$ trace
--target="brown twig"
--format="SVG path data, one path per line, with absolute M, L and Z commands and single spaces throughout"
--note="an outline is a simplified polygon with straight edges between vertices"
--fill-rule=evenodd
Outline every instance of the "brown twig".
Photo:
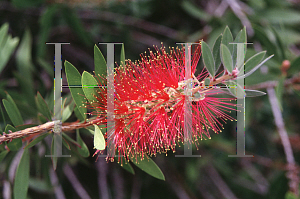
M 294 193 L 297 197 L 299 193 L 298 189 L 299 183 L 299 175 L 298 177 L 299 170 L 296 164 L 293 153 L 289 138 L 286 130 L 285 127 L 282 115 L 277 98 L 275 93 L 275 89 L 273 88 L 267 88 L 267 92 L 269 97 L 269 99 L 274 117 L 276 126 L 277 126 L 278 132 L 281 139 L 281 140 L 288 164 L 286 170 L 287 168 L 287 173 L 286 175 L 289 180 L 289 187 L 290 191 Z
M 3 142 L 7 141 L 11 141 L 13 139 L 17 138 L 21 138 L 32 135 L 42 133 L 46 131 L 52 131 L 55 126 L 55 123 L 60 121 L 52 121 L 44 124 L 33 127 L 18 131 L 9 133 L 10 134 L 2 133 L 4 134 L 0 136 L 0 144 Z M 86 121 L 82 123 L 79 122 L 67 123 L 62 124 L 61 131 L 62 132 L 70 131 L 81 128 L 85 128 L 94 124 L 98 124 L 101 123 L 102 120 L 103 122 L 103 118 L 97 118 L 88 122 Z

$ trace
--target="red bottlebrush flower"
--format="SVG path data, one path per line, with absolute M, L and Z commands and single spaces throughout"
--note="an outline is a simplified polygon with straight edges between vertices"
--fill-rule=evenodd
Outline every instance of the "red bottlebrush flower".
M 211 88 L 200 87 L 204 85 L 202 81 L 209 75 L 205 68 L 196 78 L 193 74 L 196 72 L 196 67 L 200 58 L 201 49 L 199 44 L 192 55 L 191 70 L 190 79 L 185 80 L 185 49 L 171 48 L 168 54 L 164 47 L 160 49 L 156 49 L 156 53 L 150 51 L 150 55 L 142 54 L 140 61 L 133 62 L 129 60 L 124 67 L 117 68 L 115 72 L 115 91 L 114 114 L 115 127 L 113 135 L 106 138 L 114 143 L 118 154 L 124 156 L 128 159 L 132 155 L 139 154 L 143 157 L 144 153 L 154 155 L 159 152 L 165 152 L 171 148 L 174 152 L 176 144 L 185 140 L 191 143 L 197 143 L 198 137 L 202 140 L 203 134 L 210 139 L 209 129 L 217 133 L 223 128 L 222 124 L 226 119 L 234 120 L 225 113 L 234 110 L 235 105 L 229 102 L 233 98 L 218 98 L 214 96 L 222 91 Z M 101 88 L 98 92 L 97 100 L 91 105 L 98 108 L 92 114 L 101 117 L 105 116 L 107 111 L 107 93 L 106 88 Z M 184 138 L 184 123 L 186 96 L 190 92 L 191 117 L 191 121 L 187 121 L 192 129 L 188 138 Z M 187 90 L 187 84 L 191 84 L 193 89 Z

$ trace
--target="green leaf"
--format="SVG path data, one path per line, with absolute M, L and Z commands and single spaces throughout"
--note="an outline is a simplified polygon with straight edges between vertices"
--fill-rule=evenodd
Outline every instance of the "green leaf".
M 35 97 L 34 84 L 32 74 L 35 68 L 32 61 L 32 37 L 29 29 L 26 29 L 26 30 L 23 36 L 20 44 L 16 53 L 16 61 L 19 74 L 21 74 L 23 78 L 24 77 L 25 77 L 25 81 L 19 82 L 22 89 L 22 94 L 24 94 L 24 97 L 30 105 L 34 107 L 35 105 L 34 100 L 35 102 L 34 95 Z
M 38 92 L 36 97 L 35 98 L 36 104 L 40 113 L 45 116 L 48 120 L 49 121 L 51 121 L 51 117 L 52 118 L 50 110 L 47 104 L 39 92 Z
M 222 44 L 221 45 L 221 57 L 224 67 L 231 73 L 232 73 L 233 67 L 233 63 L 230 51 L 226 45 Z
M 86 116 L 87 109 L 83 106 L 87 103 L 85 98 L 84 95 L 83 88 L 82 90 L 81 76 L 77 69 L 69 62 L 67 61 L 65 61 L 65 67 L 66 75 L 69 87 L 70 86 L 76 86 L 74 87 L 70 87 L 70 91 L 76 105 L 81 115 L 85 120 Z
M 287 72 L 288 72 L 289 75 L 293 75 L 300 71 L 300 56 L 298 57 L 292 61 L 290 67 Z
M 60 135 L 53 134 L 52 142 L 51 147 L 51 157 L 53 169 L 56 170 L 57 166 L 57 162 L 58 158 L 55 150 L 57 150 L 55 146 L 56 146 L 57 142 L 56 144 L 57 141 L 55 140 L 58 139 L 54 136 L 62 136 Z
M 4 46 L 6 42 L 8 30 L 9 28 L 9 24 L 7 23 L 5 23 L 1 26 L 0 31 L 0 50 L 1 48 L 1 51 Z
M 84 121 L 86 119 L 84 118 L 83 118 L 82 114 L 79 112 L 81 111 L 79 111 L 77 106 L 75 106 L 74 111 L 75 115 L 80 121 Z
M 14 125 L 15 126 L 22 125 L 24 123 L 20 113 L 15 103 L 12 98 L 11 98 L 9 94 L 7 94 L 7 100 L 5 99 L 1 100 L 3 101 L 3 104 L 7 112 L 9 117 Z
M 78 128 L 76 131 L 76 138 L 78 143 L 80 144 L 81 148 L 79 147 L 77 148 L 80 155 L 84 157 L 89 157 L 90 155 L 90 153 L 87 146 L 81 138 L 80 135 Z
M 91 102 L 92 102 L 97 99 L 95 97 L 97 94 L 96 90 L 98 86 L 98 83 L 94 77 L 89 73 L 85 71 L 84 71 L 82 75 L 82 85 L 83 91 L 87 99 Z
M 100 129 L 97 125 L 93 125 L 95 126 L 94 142 L 94 147 L 98 150 L 104 150 L 106 146 L 105 139 Z
M 73 139 L 65 133 L 62 133 L 62 137 L 73 144 L 77 146 L 81 146 L 78 142 Z M 67 148 L 69 148 L 68 146 Z
M 27 198 L 27 194 L 29 182 L 30 166 L 30 158 L 28 149 L 24 149 L 24 150 L 21 160 L 20 158 L 20 162 L 16 171 L 16 176 L 15 176 L 13 192 L 14 194 L 14 199 L 25 199 Z
M 50 47 L 48 46 L 50 45 L 45 45 L 46 42 L 49 41 L 49 37 L 52 28 L 56 22 L 57 12 L 61 12 L 60 11 L 61 4 L 48 4 L 50 5 L 46 6 L 43 12 L 39 18 L 39 37 L 37 49 L 37 57 L 45 58 L 45 54 Z M 53 70 L 53 65 L 52 67 L 52 72 Z
M 50 132 L 46 133 L 45 133 L 41 135 L 34 139 L 25 146 L 25 150 L 27 148 L 30 148 L 34 146 L 41 141 L 46 137 L 51 134 L 50 133 Z
M 126 161 L 124 157 L 121 157 L 121 161 L 118 161 L 118 164 L 124 169 L 130 173 L 134 175 L 135 174 L 134 170 L 130 164 L 130 163 Z M 115 158 L 116 160 L 118 159 L 116 158 Z
M 257 26 L 253 26 L 253 27 L 255 31 L 255 38 L 260 41 L 260 43 L 264 46 L 268 53 L 269 54 L 277 54 L 276 48 L 277 49 L 276 45 L 273 44 L 270 39 L 267 35 L 265 31 L 261 27 Z M 279 56 L 274 57 L 279 61 L 281 60 L 277 59 L 278 57 L 279 59 Z
M 145 172 L 154 177 L 161 180 L 165 180 L 165 178 L 162 172 L 155 162 L 150 158 L 146 155 L 144 155 L 144 159 L 142 161 L 141 159 L 137 160 L 136 157 L 131 157 L 130 160 L 138 167 Z M 138 158 L 141 158 L 139 155 Z
M 261 62 L 264 57 L 266 53 L 266 51 L 261 51 L 263 52 L 260 52 L 254 55 L 246 61 L 245 66 L 245 73 L 249 72 L 250 71 Z
M 16 38 L 12 38 L 11 35 L 7 35 L 9 26 L 8 23 L 6 23 L 2 25 L 0 29 L 0 74 L 1 72 L 9 60 L 13 52 L 17 46 L 19 42 L 19 38 L 15 37 Z
M 266 93 L 258 90 L 253 90 L 245 89 L 246 95 L 246 97 L 255 97 L 259 96 L 266 95 Z
M 7 143 L 7 147 L 12 151 L 16 151 L 20 149 L 22 146 L 22 138 L 15 138 L 17 139 L 13 139 L 12 141 Z M 17 130 L 14 127 L 9 124 L 8 124 L 5 129 L 5 133 L 8 134 L 9 134 L 9 131 L 15 132 Z
M 230 54 L 232 54 L 233 50 L 233 44 L 229 44 L 233 42 L 233 37 L 231 32 L 228 26 L 227 25 L 223 33 L 222 40 L 222 44 L 223 44 L 228 47 L 229 51 L 230 49 Z
M 103 55 L 102 54 L 98 47 L 95 44 L 94 49 L 94 59 L 95 75 L 97 76 L 99 75 L 103 77 L 104 78 L 106 78 L 107 74 L 107 67 L 106 62 Z M 125 53 L 124 55 L 124 61 L 125 59 Z M 121 55 L 122 57 L 122 54 Z
M 224 83 L 228 86 L 227 87 L 231 94 L 237 98 L 241 99 L 245 97 L 246 93 L 245 95 L 245 89 L 243 88 L 238 84 L 237 85 L 237 81 L 232 81 L 230 80 Z
M 216 40 L 213 47 L 213 55 L 215 63 L 215 72 L 217 72 L 219 68 L 221 63 L 220 50 L 222 38 L 222 35 L 220 35 Z
M 277 49 L 279 50 L 281 56 L 280 58 L 281 60 L 285 60 L 286 58 L 285 50 L 287 50 L 287 49 L 286 45 L 284 45 L 282 40 L 279 35 L 277 31 L 274 27 L 270 26 L 270 28 L 274 34 L 276 39 L 277 47 L 278 45 Z
M 201 45 L 203 60 L 205 66 L 212 77 L 216 76 L 215 75 L 215 66 L 213 56 L 211 51 L 209 47 L 206 42 L 202 41 L 201 40 Z
M 71 150 L 71 148 L 68 142 L 63 138 L 62 137 L 62 142 L 65 147 L 69 150 Z
M 8 153 L 10 151 L 6 150 L 4 152 L 3 150 L 0 154 L 0 164 L 1 162 L 5 157 Z
M 240 79 L 245 78 L 249 76 L 253 73 L 266 62 L 271 59 L 274 55 L 272 55 L 268 57 L 256 66 L 251 70 L 243 75 L 237 77 L 237 79 Z
M 64 122 L 69 119 L 69 118 L 72 114 L 74 109 L 74 104 L 73 100 L 70 104 L 65 107 L 63 108 L 62 117 L 62 122 Z M 65 104 L 63 105 L 65 106 Z

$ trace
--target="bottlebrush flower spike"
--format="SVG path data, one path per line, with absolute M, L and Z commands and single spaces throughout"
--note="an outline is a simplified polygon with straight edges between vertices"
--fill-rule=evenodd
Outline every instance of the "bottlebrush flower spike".
M 111 137 L 107 138 L 108 142 L 112 141 L 115 145 L 117 154 L 125 156 L 127 159 L 139 153 L 143 158 L 144 154 L 154 155 L 171 149 L 175 152 L 175 145 L 186 140 L 191 143 L 197 143 L 198 138 L 202 139 L 206 137 L 210 139 L 209 129 L 216 133 L 221 132 L 223 127 L 222 124 L 227 119 L 234 120 L 225 113 L 235 109 L 235 104 L 229 102 L 234 98 L 218 98 L 214 95 L 223 91 L 204 87 L 204 79 L 209 75 L 205 68 L 195 78 L 194 74 L 201 54 L 201 47 L 197 44 L 192 55 L 191 70 L 190 79 L 185 79 L 185 48 L 169 48 L 170 53 L 167 53 L 165 47 L 158 49 L 156 47 L 156 53 L 142 54 L 140 61 L 133 62 L 128 60 L 124 67 L 117 68 L 115 72 L 115 93 L 114 112 L 115 130 Z M 91 107 L 96 107 L 95 111 L 90 114 L 100 117 L 106 116 L 107 108 L 107 89 L 105 87 L 98 89 L 98 94 L 95 101 L 91 103 Z M 190 123 L 192 130 L 191 134 L 188 138 L 184 138 L 184 125 L 185 99 L 186 95 L 190 95 L 190 101 L 192 108 L 192 115 Z M 191 84 L 193 89 L 187 90 L 187 84 Z

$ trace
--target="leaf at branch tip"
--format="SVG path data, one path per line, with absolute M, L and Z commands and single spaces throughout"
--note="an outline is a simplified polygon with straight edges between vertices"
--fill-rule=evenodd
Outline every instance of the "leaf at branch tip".
M 97 125 L 93 125 L 95 126 L 94 141 L 94 147 L 98 150 L 104 150 L 106 146 L 105 139 L 100 129 Z
M 246 95 L 246 97 L 254 97 L 266 95 L 266 93 L 258 90 L 253 90 L 245 89 Z
M 266 51 L 261 51 L 263 52 L 260 52 L 254 55 L 247 60 L 245 64 L 245 73 L 249 72 L 251 70 L 260 63 L 263 59 L 266 53 Z
M 144 155 L 144 159 L 142 160 L 141 161 L 141 156 L 137 156 L 138 159 L 135 158 L 137 157 L 130 157 L 130 159 L 134 164 L 145 172 L 154 177 L 161 180 L 165 180 L 164 174 L 162 172 L 155 162 L 149 157 L 146 155 Z
M 46 137 L 51 134 L 49 133 L 51 132 L 46 132 L 48 133 L 45 133 L 32 140 L 29 144 L 28 142 L 28 145 L 25 146 L 25 150 L 27 148 L 30 148 L 34 146 L 41 141 Z
M 50 110 L 47 104 L 39 92 L 38 92 L 36 97 L 35 98 L 36 104 L 40 113 L 45 116 L 48 120 L 49 121 L 50 121 L 52 117 L 51 114 Z
M 78 147 L 77 149 L 79 153 L 82 157 L 89 157 L 90 155 L 90 153 L 87 146 L 84 142 L 80 136 L 79 130 L 77 128 L 76 133 L 76 138 L 78 143 L 80 144 L 81 148 Z
M 106 78 L 107 74 L 107 67 L 106 62 L 103 55 L 100 50 L 97 46 L 96 44 L 94 47 L 94 59 L 95 75 L 97 76 L 99 75 L 103 77 L 104 78 Z M 124 54 L 124 58 L 125 60 L 125 56 Z
M 29 182 L 30 166 L 30 158 L 28 149 L 24 149 L 24 151 L 16 171 L 16 176 L 15 176 L 13 192 L 14 194 L 14 199 L 25 199 L 27 198 L 27 194 Z
M 247 73 L 245 75 L 239 76 L 236 78 L 239 79 L 245 78 L 249 76 L 254 72 L 261 66 L 275 55 L 272 55 L 270 56 L 263 61 L 258 65 L 251 70 Z
M 7 143 L 7 147 L 12 151 L 18 151 L 22 146 L 22 138 L 17 138 L 15 139 L 14 139 L 10 142 Z M 17 130 L 14 127 L 9 124 L 8 124 L 5 129 L 5 133 L 8 134 L 9 134 L 10 130 L 12 132 L 14 132 Z
M 213 55 L 215 63 L 215 72 L 217 72 L 219 68 L 221 63 L 220 50 L 222 38 L 222 35 L 220 35 L 216 40 L 213 47 Z
M 83 90 L 81 87 L 82 85 L 81 80 L 82 78 L 79 72 L 78 71 L 70 62 L 66 61 L 64 64 L 65 66 L 66 76 L 68 83 L 69 86 L 79 86 L 75 88 L 74 87 L 70 87 L 70 91 L 75 103 L 78 110 L 78 111 L 85 120 L 86 116 L 87 109 L 82 105 L 86 103 L 86 99 L 85 99 Z
M 224 67 L 231 73 L 232 73 L 233 67 L 232 59 L 231 54 L 227 46 L 223 44 L 221 44 L 221 57 Z
M 230 51 L 230 54 L 232 54 L 233 50 L 233 44 L 231 44 L 233 41 L 233 37 L 231 32 L 228 26 L 227 25 L 223 33 L 222 40 L 222 44 L 226 45 Z
M 204 64 L 208 71 L 211 76 L 214 77 L 215 75 L 215 65 L 212 53 L 207 43 L 203 41 L 201 41 L 201 45 L 203 60 Z
M 10 96 L 11 95 L 7 94 L 7 100 L 5 99 L 1 100 L 3 101 L 3 104 L 7 112 L 9 117 L 14 125 L 15 126 L 22 125 L 24 123 L 18 108 L 17 107 L 14 101 Z

